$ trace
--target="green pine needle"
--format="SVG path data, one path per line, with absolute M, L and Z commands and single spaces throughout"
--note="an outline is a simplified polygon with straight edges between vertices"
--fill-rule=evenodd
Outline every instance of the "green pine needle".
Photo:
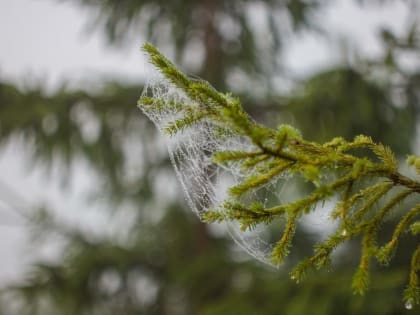
M 293 248 L 292 241 L 298 225 L 298 219 L 310 212 L 315 206 L 328 200 L 337 202 L 330 216 L 340 223 L 339 228 L 315 246 L 314 255 L 299 262 L 290 274 L 296 282 L 301 282 L 309 271 L 331 265 L 331 255 L 336 248 L 348 240 L 357 237 L 362 237 L 360 264 L 353 277 L 352 288 L 355 293 L 364 294 L 369 287 L 371 261 L 375 258 L 387 265 L 396 253 L 397 247 L 404 232 L 410 231 L 413 236 L 420 234 L 420 221 L 413 222 L 420 212 L 419 203 L 407 209 L 404 203 L 406 198 L 420 195 L 420 182 L 399 173 L 397 160 L 390 147 L 374 142 L 370 136 L 360 135 L 350 141 L 337 137 L 323 144 L 305 140 L 297 129 L 289 125 L 281 125 L 275 129 L 270 129 L 253 121 L 243 109 L 239 99 L 219 92 L 206 82 L 191 79 L 180 71 L 151 44 L 145 44 L 143 48 L 148 53 L 149 59 L 169 82 L 184 92 L 192 102 L 191 104 L 168 103 L 152 96 L 143 96 L 139 101 L 139 107 L 157 112 L 173 112 L 177 115 L 165 130 L 171 134 L 175 134 L 203 120 L 213 123 L 216 135 L 222 138 L 227 134 L 245 139 L 255 148 L 249 151 L 219 151 L 212 156 L 213 162 L 228 168 L 231 164 L 238 165 L 245 178 L 229 189 L 230 197 L 215 210 L 204 213 L 200 218 L 207 222 L 237 221 L 243 230 L 251 229 L 260 224 L 272 224 L 275 217 L 283 217 L 287 219 L 282 235 L 273 248 L 271 255 L 273 264 L 283 263 Z M 266 208 L 252 193 L 270 184 L 274 184 L 285 174 L 312 182 L 316 187 L 305 196 L 291 202 Z M 419 294 L 420 246 L 413 253 L 408 284 L 403 297 L 409 306 L 420 302 Z M 389 241 L 378 249 L 377 238 L 383 224 L 393 209 L 399 206 L 404 210 Z M 420 176 L 420 157 L 410 155 L 406 161 Z M 367 150 L 373 154 L 359 155 Z M 358 150 L 359 156 L 352 153 Z

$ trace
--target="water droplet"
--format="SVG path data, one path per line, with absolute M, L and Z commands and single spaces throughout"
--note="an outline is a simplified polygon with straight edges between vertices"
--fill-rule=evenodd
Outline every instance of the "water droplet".
M 413 305 L 411 301 L 412 300 L 408 300 L 407 302 L 406 300 L 405 307 L 407 310 L 411 310 L 413 306 Z
M 347 231 L 348 230 L 344 229 L 343 230 L 341 233 L 342 236 L 347 236 Z
M 293 274 L 291 277 L 292 280 L 295 280 L 296 278 Z

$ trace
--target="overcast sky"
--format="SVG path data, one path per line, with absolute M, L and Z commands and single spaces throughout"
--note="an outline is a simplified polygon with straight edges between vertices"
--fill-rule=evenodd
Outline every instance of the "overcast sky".
M 27 78 L 41 78 L 47 81 L 50 86 L 58 86 L 63 79 L 71 81 L 89 78 L 100 78 L 104 76 L 125 77 L 132 80 L 142 77 L 143 57 L 140 51 L 141 38 L 129 48 L 124 50 L 110 50 L 104 43 L 98 32 L 89 36 L 86 32 L 86 23 L 90 17 L 87 11 L 83 11 L 71 4 L 64 2 L 49 0 L 0 0 L 0 37 L 1 41 L 0 58 L 0 78 L 6 79 L 21 80 Z
M 0 80 L 12 81 L 21 85 L 39 80 L 50 89 L 57 87 L 65 80 L 78 87 L 86 80 L 115 77 L 137 82 L 143 78 L 144 59 L 139 49 L 142 40 L 123 50 L 109 50 L 98 32 L 86 37 L 84 30 L 89 14 L 67 3 L 50 0 L 0 0 Z M 68 218 L 74 217 L 84 222 L 98 222 L 102 218 L 94 211 L 86 212 L 80 200 L 92 181 L 87 171 L 81 163 L 73 172 L 74 189 L 64 191 L 60 188 L 59 173 L 47 178 L 42 170 L 30 172 L 25 157 L 25 152 L 19 144 L 13 143 L 0 150 L 0 184 L 5 183 L 30 203 L 45 200 L 63 210 Z M 407 13 L 402 5 L 397 3 L 382 9 L 377 7 L 361 10 L 353 5 L 353 1 L 340 0 L 321 16 L 325 27 L 331 31 L 334 37 L 345 37 L 352 43 L 358 46 L 364 53 L 375 54 L 380 46 L 376 38 L 376 30 L 379 25 L 388 25 L 398 32 L 405 27 Z M 24 230 L 17 216 L 6 214 L 7 210 L 0 200 L 0 283 L 6 283 L 20 274 L 22 265 L 26 262 L 23 252 L 27 243 Z M 286 60 L 289 68 L 299 74 L 321 68 L 330 62 L 339 59 L 339 54 L 327 42 L 315 37 L 302 36 L 287 45 Z
M 51 86 L 58 86 L 63 79 L 71 81 L 109 76 L 116 76 L 134 80 L 142 77 L 142 71 L 144 60 L 139 48 L 143 41 L 139 35 L 138 42 L 124 49 L 112 50 L 107 47 L 97 31 L 90 36 L 86 34 L 86 23 L 91 16 L 88 11 L 84 11 L 68 2 L 49 0 L 0 0 L 0 6 L 0 78 L 17 81 L 34 78 L 41 78 Z M 363 10 L 353 5 L 353 1 L 345 0 L 336 0 L 336 4 L 320 14 L 324 26 L 336 37 L 344 36 L 357 43 L 363 51 L 373 53 L 378 50 L 378 43 L 374 29 L 379 25 L 390 25 L 393 29 L 401 30 L 407 15 L 404 6 L 395 1 L 393 5 L 382 8 L 377 6 L 368 7 Z M 333 49 L 318 37 L 299 36 L 288 46 L 286 61 L 291 68 L 301 72 L 314 67 L 318 67 L 330 61 Z

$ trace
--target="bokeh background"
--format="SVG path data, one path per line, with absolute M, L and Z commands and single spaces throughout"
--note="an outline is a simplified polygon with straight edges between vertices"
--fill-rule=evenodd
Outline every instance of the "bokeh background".
M 0 0 L 0 314 L 274 314 L 406 314 L 401 298 L 408 272 L 410 254 L 415 240 L 407 237 L 392 264 L 387 268 L 376 266 L 373 272 L 371 289 L 364 297 L 352 295 L 351 277 L 358 263 L 359 245 L 357 239 L 339 250 L 332 270 L 311 275 L 298 286 L 289 279 L 288 272 L 292 264 L 311 252 L 310 244 L 321 237 L 324 227 L 313 218 L 299 230 L 294 246 L 294 252 L 287 265 L 279 270 L 264 266 L 245 254 L 217 227 L 202 224 L 188 208 L 169 162 L 165 146 L 154 128 L 136 106 L 149 70 L 139 46 L 147 40 L 153 43 L 186 72 L 204 78 L 221 91 L 231 91 L 242 99 L 244 107 L 258 121 L 273 127 L 280 123 L 290 123 L 300 128 L 308 139 L 323 141 L 335 136 L 350 138 L 362 133 L 391 146 L 402 162 L 409 153 L 419 153 L 420 91 L 420 3 L 415 0 L 352 0 L 165 0 Z M 395 223 L 391 219 L 385 229 L 391 230 Z

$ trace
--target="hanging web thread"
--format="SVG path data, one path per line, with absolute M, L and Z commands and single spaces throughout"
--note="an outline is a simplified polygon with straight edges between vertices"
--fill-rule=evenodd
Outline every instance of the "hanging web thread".
M 232 162 L 223 166 L 215 165 L 212 161 L 212 157 L 215 153 L 223 151 L 253 151 L 257 149 L 249 140 L 236 134 L 227 128 L 210 119 L 202 119 L 187 128 L 177 129 L 174 123 L 184 116 L 185 107 L 198 107 L 199 105 L 188 97 L 183 91 L 164 78 L 152 78 L 147 84 L 141 96 L 153 100 L 151 104 L 139 106 L 145 114 L 156 126 L 163 135 L 166 141 L 171 161 L 184 191 L 186 199 L 190 207 L 199 217 L 208 211 L 220 210 L 224 202 L 229 201 L 228 188 L 237 184 L 253 173 L 251 168 L 245 175 L 238 162 Z M 267 234 L 264 226 L 257 226 L 251 231 L 242 231 L 236 222 L 227 222 L 228 230 L 233 239 L 248 253 L 260 261 L 271 265 L 270 256 L 273 246 L 264 236 Z M 258 191 L 249 192 L 245 199 L 254 200 Z M 274 183 L 269 183 L 263 188 L 265 189 Z M 263 200 L 267 201 L 265 196 Z

